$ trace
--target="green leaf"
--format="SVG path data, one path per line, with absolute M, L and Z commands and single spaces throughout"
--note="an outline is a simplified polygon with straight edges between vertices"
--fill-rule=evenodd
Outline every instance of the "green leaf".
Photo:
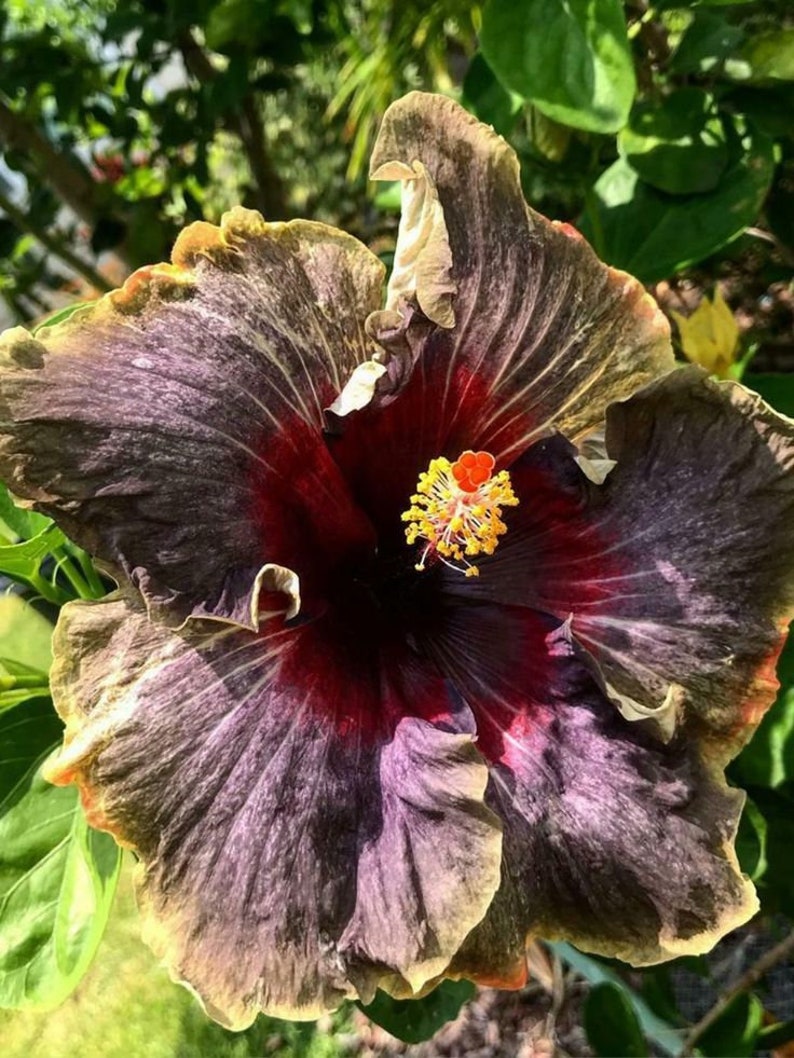
M 488 64 L 505 87 L 532 103 L 550 118 L 573 127 L 603 133 L 615 132 L 626 123 L 637 86 L 621 0 L 523 0 L 490 0 L 483 13 L 480 44 Z
M 13 658 L 0 657 L 0 710 L 5 709 L 34 697 L 49 696 L 49 683 L 47 673 L 36 669 Z
M 462 86 L 462 104 L 480 120 L 490 125 L 500 134 L 506 136 L 511 132 L 523 103 L 519 96 L 503 87 L 491 69 L 482 53 L 478 52 L 472 59 Z
M 615 984 L 604 982 L 595 986 L 589 991 L 584 1009 L 584 1026 L 588 1041 L 599 1058 L 613 1058 L 617 1054 L 623 1058 L 646 1058 L 648 1051 L 647 1045 L 634 1009 L 622 988 Z
M 41 329 L 54 326 L 63 322 L 80 309 L 92 304 L 91 302 L 84 302 L 80 301 L 69 305 L 53 313 L 45 319 L 34 329 L 33 334 L 37 333 Z
M 458 981 L 445 980 L 424 998 L 413 1000 L 396 1000 L 379 990 L 370 1005 L 356 1004 L 374 1022 L 399 1039 L 407 1043 L 418 1043 L 429 1039 L 448 1022 L 456 1018 L 462 1006 L 472 998 L 475 990 L 473 983 L 464 980 Z
M 0 595 L 0 654 L 6 675 L 21 671 L 10 666 L 21 666 L 31 672 L 45 673 L 49 671 L 51 660 L 52 624 L 28 602 L 16 594 Z
M 794 374 L 785 374 L 764 373 L 760 374 L 749 374 L 744 377 L 743 384 L 756 392 L 777 411 L 789 417 L 794 417 Z M 792 655 L 790 667 L 792 679 L 794 679 L 794 654 Z
M 35 536 L 20 543 L 0 546 L 0 573 L 31 580 L 37 577 L 43 560 L 55 550 L 66 542 L 66 537 L 58 527 L 50 523 Z
M 794 81 L 794 27 L 782 28 L 756 36 L 745 42 L 735 59 L 731 59 L 726 63 L 725 72 L 735 80 L 753 83 L 773 83 L 777 81 Z
M 621 989 L 633 1008 L 645 1036 L 665 1053 L 676 1058 L 683 1050 L 683 1033 L 655 1013 L 644 999 L 628 988 L 619 976 L 608 966 L 593 957 L 580 952 L 570 944 L 563 942 L 553 942 L 548 945 L 564 962 L 592 985 L 597 986 L 603 983 L 609 983 Z
M 757 884 L 763 912 L 769 914 L 780 912 L 794 919 L 794 873 L 791 869 L 791 851 L 794 846 L 794 781 L 789 780 L 774 788 L 762 786 L 749 786 L 748 793 L 764 818 L 767 832 L 766 843 L 767 868 Z
M 673 92 L 660 103 L 642 102 L 633 109 L 629 123 L 620 133 L 618 143 L 620 153 L 647 184 L 672 194 L 688 194 L 713 190 L 718 184 L 728 162 L 728 148 L 724 127 L 712 96 L 700 88 L 688 87 Z
M 697 1049 L 708 1058 L 748 1058 L 753 1054 L 757 1037 L 763 1021 L 763 1006 L 755 995 L 742 994 L 735 998 L 716 1022 L 706 1030 L 697 1042 Z
M 710 72 L 735 51 L 736 47 L 744 35 L 743 30 L 727 22 L 722 16 L 703 10 L 695 11 L 693 20 L 683 35 L 668 65 L 669 71 L 676 74 L 705 74 Z
M 11 538 L 10 542 L 30 539 L 52 523 L 47 517 L 37 512 L 25 510 L 15 505 L 6 487 L 0 482 L 0 533 Z M 4 527 L 9 531 L 5 532 Z
M 63 1001 L 80 981 L 92 959 L 104 931 L 117 880 L 121 853 L 111 837 L 88 828 L 75 787 L 54 787 L 42 779 L 39 766 L 60 740 L 62 726 L 48 699 L 37 698 L 0 713 L 0 1007 L 51 1009 Z
M 755 882 L 763 876 L 767 867 L 766 849 L 767 845 L 767 825 L 763 815 L 751 799 L 747 798 L 740 821 L 736 839 L 736 851 L 742 871 Z
M 607 262 L 632 274 L 647 283 L 660 280 L 704 259 L 731 241 L 756 219 L 770 185 L 774 169 L 773 141 L 750 129 L 741 137 L 736 154 L 713 192 L 688 196 L 671 196 L 652 188 L 641 179 L 625 158 L 619 159 L 596 181 L 581 228 Z

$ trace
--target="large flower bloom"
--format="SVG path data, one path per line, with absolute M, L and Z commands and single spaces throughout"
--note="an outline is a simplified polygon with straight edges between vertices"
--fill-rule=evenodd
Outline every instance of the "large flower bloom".
M 750 734 L 775 692 L 774 665 L 792 609 L 793 427 L 737 384 L 715 384 L 696 369 L 673 370 L 666 322 L 636 280 L 602 265 L 571 228 L 549 222 L 524 205 L 514 153 L 450 100 L 413 93 L 389 109 L 374 153 L 373 177 L 404 181 L 404 211 L 384 308 L 382 264 L 356 240 L 318 223 L 269 224 L 244 209 L 185 231 L 169 264 L 140 270 L 117 292 L 33 338 L 17 328 L 2 341 L 0 470 L 14 492 L 51 516 L 110 570 L 120 586 L 106 601 L 67 605 L 56 630 L 53 695 L 66 724 L 64 747 L 46 770 L 52 781 L 79 783 L 89 820 L 137 851 L 145 938 L 221 1021 L 242 1028 L 259 1012 L 310 1019 L 352 995 L 415 994 L 445 973 L 513 987 L 525 981 L 525 938 L 531 932 L 641 964 L 704 950 L 755 911 L 755 896 L 732 851 L 742 795 L 725 784 L 722 768 Z

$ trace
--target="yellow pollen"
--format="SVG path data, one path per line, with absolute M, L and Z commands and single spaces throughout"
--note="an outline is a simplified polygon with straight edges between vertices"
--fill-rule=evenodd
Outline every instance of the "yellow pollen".
M 420 571 L 425 569 L 428 558 L 435 557 L 468 577 L 479 576 L 479 568 L 469 560 L 483 554 L 492 555 L 507 527 L 501 517 L 502 508 L 519 505 L 512 487 L 509 474 L 505 469 L 493 475 L 495 461 L 489 453 L 466 451 L 453 464 L 443 456 L 432 460 L 427 471 L 421 474 L 409 509 L 402 514 L 402 520 L 408 523 L 405 530 L 407 544 L 412 545 L 421 540 L 425 542 L 421 557 L 415 568 Z

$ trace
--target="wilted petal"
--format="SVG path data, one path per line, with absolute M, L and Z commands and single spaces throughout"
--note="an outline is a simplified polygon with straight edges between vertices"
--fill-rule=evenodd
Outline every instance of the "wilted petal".
M 528 609 L 473 604 L 456 608 L 427 640 L 476 718 L 480 749 L 492 764 L 488 800 L 505 826 L 502 885 L 483 923 L 474 930 L 450 971 L 505 987 L 519 987 L 525 979 L 524 948 L 528 934 L 571 941 L 583 949 L 641 965 L 709 950 L 723 934 L 746 921 L 758 907 L 752 885 L 740 874 L 732 845 L 744 795 L 727 787 L 721 774 L 700 758 L 697 744 L 684 737 L 664 745 L 643 725 L 624 720 L 601 693 L 564 625 L 548 631 L 550 623 Z
M 214 1017 L 237 1029 L 249 1024 L 260 1009 L 281 1017 L 311 1019 L 357 993 L 369 1001 L 377 984 L 409 993 L 442 972 L 468 932 L 480 920 L 499 884 L 500 824 L 482 802 L 488 774 L 469 734 L 458 732 L 441 681 L 395 648 L 372 653 L 337 623 L 319 621 L 289 630 L 277 617 L 256 634 L 199 623 L 174 632 L 150 622 L 138 604 L 118 596 L 100 604 L 69 604 L 56 630 L 55 702 L 66 723 L 65 747 L 47 769 L 52 781 L 79 783 L 90 823 L 111 832 L 140 855 L 139 886 L 146 938 L 176 976 L 192 985 Z
M 789 556 L 794 524 L 794 424 L 773 412 L 737 383 L 712 383 L 694 369 L 682 369 L 608 411 L 606 440 L 609 456 L 618 461 L 600 486 L 587 479 L 575 464 L 572 448 L 561 437 L 540 443 L 513 470 L 513 482 L 522 500 L 499 554 L 484 566 L 479 583 L 465 589 L 480 596 L 531 607 L 571 620 L 573 635 L 595 657 L 610 694 L 630 716 L 661 714 L 667 732 L 679 721 L 724 762 L 746 741 L 776 692 L 774 669 L 794 607 L 794 569 Z
M 404 180 L 407 197 L 387 303 L 391 311 L 375 318 L 369 327 L 394 356 L 378 389 L 388 399 L 391 386 L 404 386 L 406 360 L 422 359 L 421 384 L 410 394 L 416 431 L 426 431 L 431 456 L 455 447 L 484 448 L 503 458 L 516 453 L 551 425 L 575 437 L 600 421 L 608 402 L 632 392 L 639 384 L 673 367 L 667 322 L 637 281 L 600 263 L 587 243 L 567 225 L 553 224 L 527 207 L 521 193 L 516 156 L 503 139 L 447 98 L 413 92 L 388 108 L 372 157 L 372 178 Z M 395 326 L 395 313 L 403 310 L 402 326 Z
M 371 358 L 374 347 L 363 331 L 364 320 L 380 303 L 383 268 L 359 242 L 322 224 L 265 224 L 259 215 L 239 208 L 226 215 L 219 229 L 201 222 L 188 228 L 176 243 L 172 264 L 140 270 L 119 290 L 33 338 L 20 328 L 7 333 L 0 344 L 0 475 L 16 493 L 55 518 L 70 536 L 139 586 L 150 604 L 166 607 L 177 616 L 211 616 L 255 626 L 257 573 L 267 561 L 293 569 L 303 581 L 311 575 L 306 556 L 340 552 L 370 531 L 352 511 L 347 491 L 321 439 L 325 411 L 358 364 Z

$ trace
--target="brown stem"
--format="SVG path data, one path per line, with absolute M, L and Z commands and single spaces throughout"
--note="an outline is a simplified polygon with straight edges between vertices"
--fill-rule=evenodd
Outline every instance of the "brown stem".
M 96 207 L 94 182 L 77 160 L 56 150 L 40 130 L 11 108 L 0 97 L 0 138 L 8 148 L 18 150 L 30 156 L 34 161 L 41 177 L 50 185 L 64 203 L 70 207 L 80 218 L 93 226 L 100 215 Z
M 709 1011 L 692 1028 L 688 1033 L 680 1058 L 691 1058 L 696 1043 L 703 1035 L 721 1016 L 733 1000 L 739 995 L 752 989 L 768 971 L 794 953 L 794 929 L 785 938 L 759 958 L 736 982 L 730 989 L 721 995 Z
M 0 96 L 0 139 L 8 148 L 18 150 L 26 154 L 34 161 L 38 175 L 74 213 L 93 228 L 103 214 L 96 200 L 96 184 L 77 158 L 56 150 L 44 134 L 23 116 L 11 109 Z M 115 248 L 116 253 L 128 266 L 136 263 L 130 258 L 123 243 Z
M 40 244 L 51 253 L 58 257 L 74 271 L 82 276 L 96 289 L 105 292 L 113 289 L 112 285 L 88 263 L 84 261 L 50 233 L 37 227 L 27 214 L 15 207 L 6 196 L 0 192 L 0 208 L 17 227 L 32 234 Z
M 283 219 L 288 212 L 284 185 L 269 156 L 261 120 L 253 93 L 249 92 L 242 99 L 239 111 L 231 109 L 224 114 L 224 123 L 241 139 L 256 186 L 259 207 L 268 219 Z M 186 29 L 179 34 L 177 42 L 188 70 L 200 83 L 208 83 L 216 79 L 219 75 L 206 53 L 190 30 Z
M 265 216 L 271 219 L 284 219 L 287 215 L 286 192 L 281 178 L 275 169 L 268 153 L 261 119 L 256 104 L 256 99 L 252 93 L 247 93 L 242 102 L 242 112 L 239 118 L 241 138 L 245 147 L 252 173 L 257 184 L 260 207 Z

